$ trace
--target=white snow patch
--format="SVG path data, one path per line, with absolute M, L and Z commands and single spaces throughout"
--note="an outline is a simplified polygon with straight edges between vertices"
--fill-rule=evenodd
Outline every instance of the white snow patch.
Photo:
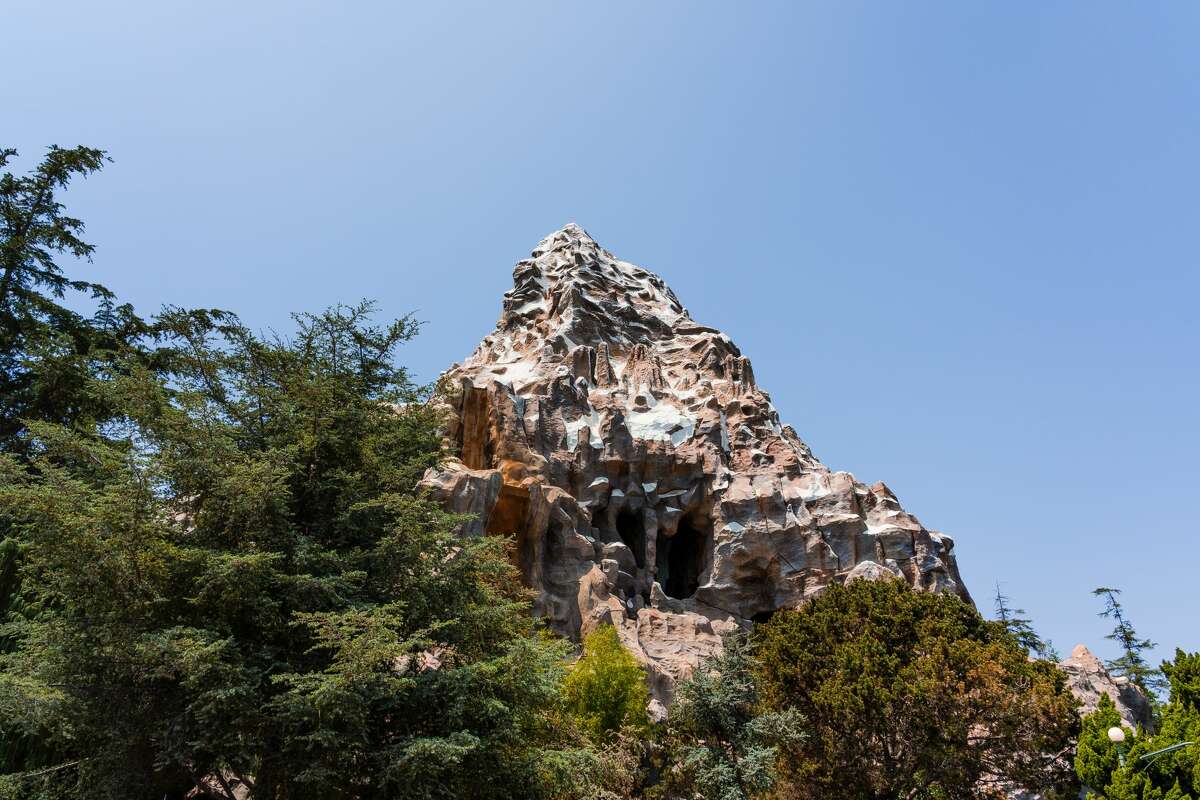
M 534 380 L 538 374 L 536 365 L 523 361 L 516 362 L 493 364 L 488 366 L 485 372 L 480 374 L 481 378 L 491 377 L 502 383 L 508 383 L 515 389 Z
M 578 444 L 579 433 L 586 425 L 589 429 L 589 444 L 594 448 L 603 448 L 603 442 L 598 433 L 600 425 L 600 415 L 592 408 L 590 415 L 581 417 L 575 420 L 566 422 L 566 445 L 569 450 L 574 451 Z
M 736 521 L 732 521 L 725 524 L 724 530 L 731 533 L 741 533 L 745 531 L 745 527 Z
M 509 313 L 514 316 L 522 316 L 534 310 L 542 310 L 545 308 L 544 299 L 539 297 L 511 310 Z
M 634 438 L 647 441 L 669 441 L 676 445 L 693 435 L 697 420 L 669 404 L 660 403 L 643 412 L 630 412 L 626 418 L 626 425 L 630 433 Z
M 799 497 L 804 500 L 815 500 L 826 496 L 831 493 L 829 489 L 819 483 L 813 483 L 801 491 Z
M 647 494 L 654 492 L 657 487 L 657 482 L 652 482 L 648 483 L 643 483 L 642 485 L 643 491 Z

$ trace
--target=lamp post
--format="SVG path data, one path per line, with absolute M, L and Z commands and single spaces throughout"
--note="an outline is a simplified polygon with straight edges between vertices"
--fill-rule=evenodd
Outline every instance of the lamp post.
M 1137 766 L 1148 766 L 1160 756 L 1191 746 L 1198 744 L 1197 742 L 1184 741 L 1139 756 Z M 1120 765 L 1124 767 L 1126 763 L 1122 746 L 1126 738 L 1125 729 L 1115 726 L 1108 729 L 1107 735 L 1110 741 L 1116 746 Z
M 1160 756 L 1190 746 L 1196 745 L 1196 742 L 1185 741 L 1142 755 L 1138 761 L 1144 761 L 1146 767 Z
M 1121 767 L 1125 766 L 1125 759 L 1123 751 L 1122 744 L 1126 739 L 1124 729 L 1118 726 L 1115 726 L 1108 729 L 1107 734 L 1108 738 L 1116 747 L 1118 754 L 1119 762 Z

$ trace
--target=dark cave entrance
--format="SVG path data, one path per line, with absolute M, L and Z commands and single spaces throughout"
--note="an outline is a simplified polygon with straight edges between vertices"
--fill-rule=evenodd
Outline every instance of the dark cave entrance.
M 665 594 L 676 599 L 686 599 L 695 594 L 700 582 L 700 577 L 706 566 L 706 553 L 708 537 L 705 528 L 689 516 L 681 520 L 674 536 L 667 538 L 659 538 L 657 554 L 657 578 Z
M 625 508 L 622 508 L 617 515 L 616 524 L 617 531 L 620 538 L 633 553 L 638 568 L 644 567 L 646 547 L 646 540 L 644 519 L 642 513 Z
M 752 622 L 759 624 L 764 624 L 770 622 L 776 612 L 773 610 L 767 610 L 754 613 L 751 617 Z

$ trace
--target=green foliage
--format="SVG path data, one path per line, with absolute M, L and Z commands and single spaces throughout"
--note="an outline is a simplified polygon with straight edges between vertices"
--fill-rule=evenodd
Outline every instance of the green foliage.
M 22 451 L 25 445 L 23 419 L 87 425 L 109 418 L 113 410 L 104 403 L 106 398 L 86 389 L 91 376 L 101 364 L 111 363 L 115 352 L 124 350 L 150 333 L 148 326 L 126 305 L 117 306 L 111 293 L 100 284 L 66 278 L 56 258 L 90 258 L 95 247 L 81 239 L 85 224 L 67 214 L 57 195 L 74 179 L 98 171 L 108 159 L 102 151 L 85 147 L 66 149 L 52 146 L 31 173 L 22 177 L 6 171 L 0 178 L 0 451 Z M 70 292 L 88 295 L 99 304 L 97 314 L 89 318 L 59 303 Z M 0 169 L 18 154 L 13 149 L 0 149 Z
M 643 765 L 655 745 L 645 738 L 645 731 L 627 730 L 610 735 L 591 748 L 564 749 L 548 754 L 543 760 L 543 783 L 552 789 L 546 795 L 559 800 L 628 800 L 645 797 L 645 771 Z
M 999 583 L 997 583 L 994 604 L 996 618 L 1014 638 L 1032 657 L 1057 662 L 1062 660 L 1051 642 L 1042 639 L 1033 627 L 1030 618 L 1023 616 L 1027 613 L 1022 608 L 1013 608 L 1008 597 L 1002 592 Z
M 749 639 L 745 634 L 737 633 L 725 637 L 721 654 L 703 663 L 689 679 L 678 684 L 670 718 L 670 732 L 680 766 L 680 776 L 686 796 L 711 800 L 742 800 L 763 795 L 775 786 L 777 762 L 781 748 L 797 746 L 803 738 L 804 719 L 794 708 L 778 712 L 762 712 L 759 707 L 757 680 Z
M 1088 796 L 1113 800 L 1197 800 L 1200 796 L 1200 744 L 1155 756 L 1148 755 L 1183 742 L 1200 743 L 1200 655 L 1176 650 L 1174 661 L 1162 663 L 1162 671 L 1170 682 L 1170 700 L 1162 707 L 1157 733 L 1128 731 L 1124 747 L 1125 765 L 1121 765 L 1116 746 L 1106 737 L 1109 728 L 1121 725 L 1119 716 L 1111 700 L 1103 695 L 1097 710 L 1084 718 L 1074 766 L 1081 782 L 1093 792 Z
M 1153 700 L 1165 686 L 1166 682 L 1161 672 L 1147 664 L 1144 653 L 1157 645 L 1148 639 L 1142 639 L 1124 613 L 1118 598 L 1122 590 L 1108 587 L 1098 587 L 1093 594 L 1104 599 L 1106 608 L 1098 615 L 1114 620 L 1114 629 L 1106 638 L 1117 643 L 1122 651 L 1122 655 L 1115 659 L 1106 661 L 1106 667 L 1111 674 L 1126 677 Z
M 40 421 L 87 428 L 111 419 L 115 411 L 106 395 L 91 390 L 92 376 L 99 370 L 112 367 L 122 354 L 143 353 L 136 347 L 152 330 L 126 306 L 117 306 L 110 292 L 98 284 L 66 278 L 56 259 L 89 259 L 94 247 L 82 240 L 83 222 L 67 215 L 58 195 L 74 179 L 98 171 L 107 159 L 102 151 L 84 147 L 66 149 L 51 146 L 39 164 L 27 175 L 0 174 L 0 450 L 22 459 L 30 457 L 27 423 Z M 29 613 L 21 594 L 20 565 L 24 548 L 4 518 L 0 516 L 0 621 Z M 41 728 L 22 733 L 0 729 L 0 771 L 50 767 L 59 757 Z M 99 308 L 94 317 L 85 316 L 60 303 L 68 294 L 88 294 Z M 14 644 L 12 633 L 0 628 L 0 653 L 10 651 Z M 0 168 L 6 167 L 17 153 L 11 149 L 1 149 Z
M 121 413 L 100 426 L 30 420 L 22 436 L 22 455 L 0 455 L 0 521 L 20 545 L 20 598 L 28 613 L 11 616 L 0 631 L 14 646 L 0 658 L 0 730 L 8 743 L 36 740 L 57 754 L 54 764 L 5 778 L 6 797 L 175 798 L 202 784 L 210 797 L 230 795 L 220 780 L 242 780 L 257 798 L 491 798 L 555 796 L 555 763 L 590 758 L 556 717 L 565 646 L 534 632 L 524 592 L 497 539 L 464 540 L 455 534 L 459 521 L 415 494 L 416 479 L 439 455 L 439 418 L 393 361 L 394 350 L 417 330 L 410 320 L 375 327 L 364 305 L 299 317 L 292 339 L 258 337 L 226 313 L 168 311 L 158 323 L 164 342 L 155 357 L 170 368 L 169 379 L 132 353 L 97 372 L 84 388 Z
M 1108 738 L 1107 732 L 1110 728 L 1122 726 L 1120 717 L 1112 700 L 1106 695 L 1102 694 L 1096 711 L 1084 717 L 1076 750 L 1075 765 L 1076 773 L 1084 786 L 1107 786 L 1111 781 L 1111 774 L 1118 768 L 1119 760 L 1117 748 Z
M 757 631 L 762 693 L 769 710 L 798 710 L 808 721 L 808 737 L 788 750 L 785 796 L 797 798 L 857 798 L 985 797 L 1003 780 L 1044 792 L 1071 781 L 1069 766 L 1060 759 L 1078 725 L 1063 677 L 1051 663 L 1031 660 L 1000 623 L 984 621 L 972 607 L 951 596 L 911 591 L 901 579 L 832 587 L 798 612 L 781 612 Z
M 645 674 L 630 651 L 621 644 L 616 629 L 610 625 L 603 625 L 586 636 L 583 645 L 583 654 L 572 667 L 564 683 L 563 692 L 566 705 L 579 726 L 597 738 L 625 729 L 644 732 L 649 726 L 647 710 L 648 695 Z

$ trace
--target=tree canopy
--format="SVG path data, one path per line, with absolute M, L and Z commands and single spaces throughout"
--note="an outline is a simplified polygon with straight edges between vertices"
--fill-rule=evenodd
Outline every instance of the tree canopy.
M 0 522 L 21 545 L 21 614 L 11 614 L 3 630 L 13 647 L 0 660 L 0 730 L 47 742 L 61 762 L 7 778 L 10 796 L 177 797 L 198 787 L 209 796 L 231 797 L 234 781 L 264 798 L 537 797 L 549 791 L 538 762 L 555 754 L 557 733 L 543 719 L 558 701 L 563 645 L 536 634 L 520 584 L 497 539 L 464 540 L 454 533 L 458 522 L 415 493 L 417 477 L 441 456 L 437 414 L 393 361 L 395 349 L 417 331 L 411 319 L 375 326 L 367 304 L 297 317 L 295 334 L 288 339 L 257 336 L 229 314 L 170 310 L 159 320 L 165 373 L 147 368 L 137 354 L 127 354 L 87 380 L 86 390 L 121 412 L 100 426 L 29 420 L 21 434 L 23 455 L 0 454 Z
M 951 596 L 913 591 L 900 579 L 832 587 L 801 610 L 780 612 L 759 629 L 758 655 L 765 706 L 774 710 L 794 709 L 806 717 L 808 736 L 789 750 L 784 772 L 788 797 L 868 799 L 984 797 L 1003 785 L 1046 791 L 1071 782 L 1070 766 L 1063 758 L 1078 724 L 1063 675 L 1051 663 L 1029 659 L 1024 647 L 1000 624 L 984 620 L 972 607 Z
M 25 420 L 53 421 L 65 424 L 89 424 L 106 419 L 112 411 L 104 405 L 108 398 L 86 391 L 86 383 L 94 371 L 120 351 L 127 351 L 150 333 L 148 324 L 133 313 L 131 306 L 118 304 L 110 291 L 99 283 L 67 278 L 59 259 L 90 259 L 95 246 L 83 240 L 84 222 L 67 214 L 59 195 L 73 180 L 99 171 L 109 159 L 102 150 L 87 147 L 63 148 L 52 146 L 28 175 L 18 175 L 7 171 L 0 175 L 0 450 L 12 451 L 27 445 L 20 436 Z M 96 312 L 89 316 L 65 304 L 69 295 L 81 295 L 95 302 Z M 18 151 L 0 149 L 0 168 L 8 166 Z
M 649 698 L 644 672 L 631 652 L 622 644 L 614 626 L 602 625 L 584 637 L 582 656 L 572 667 L 564 683 L 564 695 L 567 706 L 583 728 L 597 738 L 627 728 L 644 732 L 650 724 L 646 709 Z

